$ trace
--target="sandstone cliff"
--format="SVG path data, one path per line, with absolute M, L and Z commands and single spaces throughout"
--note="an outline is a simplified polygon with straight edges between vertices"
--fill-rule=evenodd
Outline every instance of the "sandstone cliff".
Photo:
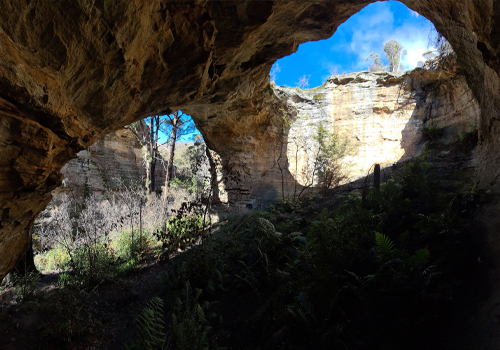
M 346 139 L 350 150 L 349 156 L 344 157 L 345 171 L 351 180 L 366 175 L 375 163 L 379 163 L 383 167 L 418 154 L 425 144 L 421 134 L 424 126 L 443 128 L 443 137 L 448 138 L 476 127 L 479 120 L 480 112 L 479 107 L 463 76 L 457 73 L 457 67 L 452 64 L 446 68 L 418 69 L 401 76 L 385 73 L 362 72 L 330 77 L 323 86 L 305 91 L 292 88 L 275 87 L 276 94 L 287 104 L 292 115 L 290 128 L 287 139 L 288 168 L 301 185 L 310 185 L 319 142 L 314 139 L 318 133 L 318 127 L 322 125 L 333 134 L 339 135 L 340 140 Z
M 129 129 L 121 129 L 106 135 L 86 150 L 82 150 L 77 154 L 77 158 L 71 160 L 62 168 L 61 173 L 64 177 L 63 184 L 51 193 L 55 196 L 69 192 L 76 192 L 82 195 L 91 193 L 99 197 L 107 191 L 120 190 L 125 186 L 143 185 L 146 177 L 146 166 L 144 162 L 143 150 L 135 135 Z M 164 183 L 165 171 L 161 165 L 156 167 L 157 185 L 159 190 Z

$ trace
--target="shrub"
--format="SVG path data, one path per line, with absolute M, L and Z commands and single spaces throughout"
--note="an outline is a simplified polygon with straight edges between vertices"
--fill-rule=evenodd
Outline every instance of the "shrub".
M 46 333 L 54 338 L 58 340 L 62 339 L 65 343 L 69 344 L 77 337 L 92 333 L 102 325 L 97 315 L 97 311 L 94 292 L 90 293 L 69 282 L 62 288 L 55 289 L 52 293 L 51 299 L 57 302 L 48 306 L 49 320 L 46 324 L 51 326 L 46 328 Z M 67 278 L 71 275 L 65 274 Z
M 126 230 L 121 232 L 118 236 L 112 243 L 114 243 L 114 247 L 118 256 L 125 260 L 135 260 L 139 261 L 142 259 L 145 252 L 148 248 L 150 244 L 150 239 L 149 235 L 144 233 L 140 235 L 137 231 L 135 234 L 132 234 L 131 230 Z
M 424 125 L 421 130 L 423 139 L 429 141 L 434 142 L 438 140 L 442 137 L 444 129 L 434 124 L 424 124 Z
M 86 286 L 92 286 L 112 277 L 114 273 L 113 265 L 114 265 L 116 259 L 113 250 L 109 248 L 106 244 L 99 243 L 78 248 L 72 253 L 69 265 L 72 271 L 71 272 L 75 279 L 74 282 Z
M 181 215 L 171 218 L 166 222 L 165 229 L 156 233 L 157 238 L 162 241 L 164 248 L 175 249 L 184 249 L 195 243 L 198 238 L 200 238 L 203 228 L 204 228 L 203 215 L 199 213 Z
M 299 199 L 291 196 L 287 196 L 279 199 L 275 206 L 270 206 L 270 211 L 273 213 L 292 213 L 301 208 L 301 203 Z
M 14 286 L 14 292 L 22 302 L 28 301 L 34 299 L 36 294 L 36 289 L 40 276 L 38 272 L 32 271 L 22 276 L 14 274 L 12 278 L 12 282 Z
M 66 269 L 70 260 L 70 256 L 65 248 L 59 245 L 56 246 L 56 247 L 43 253 L 36 255 L 34 259 L 37 267 L 42 271 Z
M 473 149 L 477 145 L 478 141 L 478 131 L 475 125 L 470 125 L 468 131 L 463 131 L 458 135 L 454 137 L 452 147 L 453 150 L 458 152 L 463 151 L 469 151 Z

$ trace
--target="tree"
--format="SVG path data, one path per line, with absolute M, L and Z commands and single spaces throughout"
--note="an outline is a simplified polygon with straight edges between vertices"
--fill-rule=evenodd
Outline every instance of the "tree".
M 426 47 L 430 48 L 434 47 L 437 51 L 440 56 L 445 57 L 449 56 L 454 54 L 454 51 L 451 45 L 442 34 L 438 32 L 435 28 L 432 28 L 430 32 L 429 33 L 428 42 L 428 46 Z M 432 49 L 431 52 L 433 52 Z
M 170 135 L 168 140 L 169 148 L 168 155 L 167 168 L 165 180 L 165 186 L 163 194 L 163 198 L 166 199 L 172 178 L 173 174 L 173 169 L 176 143 L 179 138 L 184 135 L 192 134 L 195 129 L 194 123 L 190 117 L 179 110 L 165 117 L 164 128 L 163 132 Z
M 149 192 L 150 193 L 155 191 L 156 183 L 156 167 L 157 161 L 161 159 L 159 152 L 159 133 L 164 119 L 158 115 L 154 115 L 133 123 L 126 127 L 135 134 L 142 146 L 146 148 L 144 156 L 144 160 L 146 164 L 146 174 L 147 182 L 146 186 Z
M 331 67 L 330 66 L 329 71 L 330 76 L 335 76 L 339 74 L 338 72 L 338 68 L 336 67 Z
M 406 55 L 408 53 L 402 47 L 400 43 L 399 43 L 397 39 L 392 39 L 384 43 L 383 49 L 389 62 L 389 72 L 398 73 L 402 68 L 401 63 L 401 59 L 402 55 Z
M 177 149 L 174 156 L 175 172 L 175 176 L 171 182 L 171 187 L 175 184 L 183 187 L 191 194 L 195 194 L 195 198 L 200 198 L 205 189 L 206 182 L 210 174 L 210 164 L 207 158 L 207 153 L 206 146 L 201 135 L 196 135 L 194 139 L 194 143 L 185 147 Z
M 154 192 L 156 188 L 156 165 L 158 158 L 159 154 L 158 150 L 159 146 L 158 139 L 160 128 L 160 116 L 156 115 L 154 116 L 150 116 L 149 123 L 150 140 L 148 153 L 150 154 L 150 167 L 149 165 L 150 172 L 149 185 L 150 183 L 149 193 Z
M 147 184 L 147 188 L 150 193 L 156 190 L 156 168 L 159 162 L 164 162 L 164 158 L 160 155 L 160 146 L 167 143 L 169 146 L 168 158 L 166 166 L 165 188 L 168 188 L 173 175 L 174 165 L 175 146 L 176 142 L 180 137 L 194 132 L 195 126 L 191 118 L 180 111 L 175 112 L 164 116 L 156 115 L 148 117 L 143 120 L 130 124 L 127 128 L 131 130 L 146 149 L 145 156 Z M 167 141 L 162 143 L 159 140 L 161 134 L 167 135 Z
M 384 71 L 385 69 L 381 61 L 380 56 L 379 54 L 375 53 L 371 53 L 370 56 L 365 59 L 365 61 L 367 61 L 371 59 L 373 60 L 373 63 L 370 63 L 369 68 L 369 70 L 373 72 L 377 72 Z
M 307 88 L 308 86 L 309 88 L 309 76 L 304 75 L 300 77 L 298 82 L 296 83 L 298 88 L 302 89 L 302 90 Z
M 322 188 L 327 189 L 337 186 L 343 181 L 347 179 L 348 175 L 346 171 L 346 165 L 343 159 L 351 153 L 352 149 L 347 138 L 342 138 L 338 135 L 330 133 L 322 123 L 318 127 L 318 134 L 315 138 L 319 145 L 318 151 L 316 155 L 315 166 L 315 172 L 317 173 L 318 183 Z

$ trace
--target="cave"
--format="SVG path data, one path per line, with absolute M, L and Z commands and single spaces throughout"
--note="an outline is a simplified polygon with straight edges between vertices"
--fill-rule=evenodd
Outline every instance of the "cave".
M 2 0 L 0 4 L 0 163 L 2 167 L 0 178 L 0 278 L 4 277 L 29 245 L 30 229 L 35 219 L 51 199 L 51 191 L 61 184 L 60 169 L 81 150 L 87 148 L 104 135 L 132 122 L 163 111 L 180 109 L 193 117 L 208 146 L 222 157 L 241 169 L 237 192 L 251 198 L 265 197 L 278 191 L 281 183 L 278 169 L 274 166 L 276 145 L 274 136 L 279 122 L 280 101 L 276 100 L 270 86 L 269 71 L 276 60 L 295 51 L 300 43 L 329 38 L 341 23 L 375 0 L 341 1 L 237 1 L 180 3 L 155 0 L 120 2 L 110 1 L 63 0 L 58 3 Z M 468 85 L 478 102 L 481 113 L 478 127 L 480 147 L 476 157 L 479 186 L 497 195 L 500 189 L 498 168 L 499 164 L 500 56 L 500 10 L 494 1 L 446 0 L 402 0 L 405 5 L 429 19 L 453 47 Z M 491 250 L 498 251 L 497 226 L 492 218 L 489 241 Z M 497 313 L 494 304 L 485 304 L 484 315 Z M 498 217 L 498 206 L 493 202 L 487 215 Z M 495 266 L 492 279 L 497 285 L 499 268 Z

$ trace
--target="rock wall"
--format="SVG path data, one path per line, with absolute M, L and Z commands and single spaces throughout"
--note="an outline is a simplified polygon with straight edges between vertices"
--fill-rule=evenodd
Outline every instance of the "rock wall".
M 62 185 L 52 192 L 53 196 L 58 196 L 65 193 L 74 192 L 81 195 L 90 194 L 100 197 L 107 191 L 121 190 L 124 186 L 134 186 L 138 184 L 144 185 L 146 176 L 146 168 L 143 158 L 143 150 L 135 135 L 129 129 L 120 129 L 104 136 L 86 150 L 82 150 L 77 154 L 77 158 L 71 160 L 62 168 L 61 173 L 64 178 Z M 157 189 L 164 185 L 165 175 L 164 169 L 161 165 L 156 167 Z
M 345 166 L 343 170 L 350 180 L 366 175 L 375 163 L 379 163 L 383 167 L 416 155 L 423 149 L 422 129 L 425 125 L 443 128 L 443 137 L 450 139 L 455 135 L 477 127 L 480 114 L 479 106 L 463 76 L 457 73 L 458 67 L 452 63 L 445 67 L 418 68 L 402 76 L 385 73 L 361 72 L 330 77 L 323 86 L 308 90 L 300 90 L 293 88 L 275 87 L 276 94 L 288 105 L 292 116 L 291 123 L 286 142 L 287 146 L 288 169 L 302 186 L 311 185 L 319 145 L 317 141 L 318 128 L 321 124 L 328 132 L 339 136 L 339 143 L 346 141 L 349 155 L 341 159 Z
M 264 1 L 212 1 L 178 2 L 159 0 L 101 1 L 79 0 L 42 1 L 0 0 L 0 279 L 4 276 L 28 247 L 30 230 L 35 218 L 51 199 L 50 192 L 61 183 L 60 169 L 80 151 L 87 148 L 103 135 L 148 115 L 179 109 L 192 115 L 208 146 L 218 152 L 222 158 L 238 165 L 239 180 L 226 186 L 229 197 L 272 198 L 280 185 L 280 178 L 287 175 L 276 168 L 276 140 L 274 136 L 280 120 L 276 112 L 280 106 L 269 83 L 269 70 L 276 60 L 295 51 L 300 43 L 331 37 L 339 25 L 374 0 Z M 499 191 L 498 170 L 500 166 L 500 78 L 500 9 L 495 0 L 401 0 L 408 6 L 433 22 L 436 28 L 454 47 L 468 84 L 477 99 L 481 112 L 479 127 L 481 147 L 478 160 L 480 185 Z

